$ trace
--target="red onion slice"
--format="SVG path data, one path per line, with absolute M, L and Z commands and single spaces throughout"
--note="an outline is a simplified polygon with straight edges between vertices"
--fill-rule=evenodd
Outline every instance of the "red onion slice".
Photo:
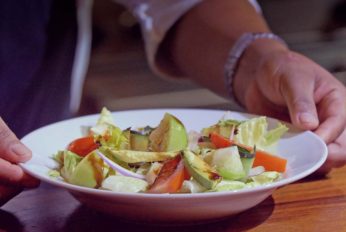
M 106 163 L 113 169 L 122 175 L 125 176 L 136 178 L 140 179 L 145 180 L 145 176 L 140 174 L 135 173 L 125 168 L 124 168 L 113 161 L 107 157 L 98 150 L 96 150 L 96 154 Z

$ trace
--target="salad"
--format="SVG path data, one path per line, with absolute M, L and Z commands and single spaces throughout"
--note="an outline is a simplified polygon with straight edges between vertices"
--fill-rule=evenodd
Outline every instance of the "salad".
M 213 125 L 208 125 L 199 132 L 193 131 L 187 133 L 185 127 L 181 121 L 173 115 L 166 113 L 156 127 L 145 126 L 140 128 L 131 128 L 121 129 L 114 123 L 111 113 L 104 107 L 96 124 L 88 129 L 85 135 L 72 141 L 66 148 L 53 155 L 53 159 L 58 163 L 58 167 L 50 172 L 51 177 L 60 178 L 69 183 L 90 188 L 103 189 L 118 192 L 165 193 L 195 193 L 225 191 L 234 191 L 269 184 L 281 179 L 287 165 L 287 160 L 275 155 L 277 142 L 288 129 L 285 125 L 279 122 L 274 129 L 268 130 L 268 124 L 265 117 L 258 117 L 242 121 L 235 120 L 224 117 Z

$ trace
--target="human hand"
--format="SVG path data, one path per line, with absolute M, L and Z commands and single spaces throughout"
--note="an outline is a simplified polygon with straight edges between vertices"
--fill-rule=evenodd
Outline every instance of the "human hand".
M 17 164 L 28 161 L 31 157 L 31 151 L 23 145 L 0 117 L 0 207 L 23 190 L 23 188 L 30 188 L 39 186 L 39 181 L 25 173 L 21 167 Z
M 253 63 L 253 68 L 244 70 L 244 66 L 251 64 L 251 58 L 240 64 L 239 73 L 240 76 L 235 78 L 234 89 L 237 97 L 244 105 L 249 112 L 259 114 L 267 115 L 289 121 L 299 128 L 307 130 L 312 130 L 324 140 L 328 146 L 328 157 L 326 162 L 318 172 L 322 174 L 327 174 L 333 167 L 340 167 L 346 164 L 346 91 L 344 86 L 328 72 L 317 64 L 302 55 L 281 47 L 281 48 L 268 53 L 256 51 L 257 57 L 257 64 Z M 258 44 L 254 46 L 261 46 L 264 44 Z M 265 45 L 268 52 L 268 45 Z

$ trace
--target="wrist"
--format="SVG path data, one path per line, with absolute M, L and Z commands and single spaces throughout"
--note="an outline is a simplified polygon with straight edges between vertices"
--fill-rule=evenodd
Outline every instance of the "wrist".
M 246 100 L 245 100 L 248 87 L 255 81 L 255 79 L 259 72 L 270 72 L 275 70 L 262 70 L 269 66 L 265 63 L 269 60 L 272 60 L 268 57 L 277 56 L 275 55 L 289 52 L 287 45 L 282 42 L 275 39 L 265 38 L 260 38 L 252 42 L 245 50 L 238 62 L 239 62 L 235 71 L 233 78 L 233 92 L 234 96 L 239 102 L 241 104 L 246 107 Z

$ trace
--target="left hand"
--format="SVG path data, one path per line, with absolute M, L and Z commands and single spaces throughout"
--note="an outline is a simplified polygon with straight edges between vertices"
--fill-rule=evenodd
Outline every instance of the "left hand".
M 16 136 L 9 128 L 0 116 L 0 207 L 6 203 L 11 199 L 18 194 L 25 188 L 31 188 L 39 186 L 39 181 L 35 178 L 24 172 L 24 170 L 18 164 L 28 161 L 31 157 L 31 151 L 23 144 L 20 141 Z

